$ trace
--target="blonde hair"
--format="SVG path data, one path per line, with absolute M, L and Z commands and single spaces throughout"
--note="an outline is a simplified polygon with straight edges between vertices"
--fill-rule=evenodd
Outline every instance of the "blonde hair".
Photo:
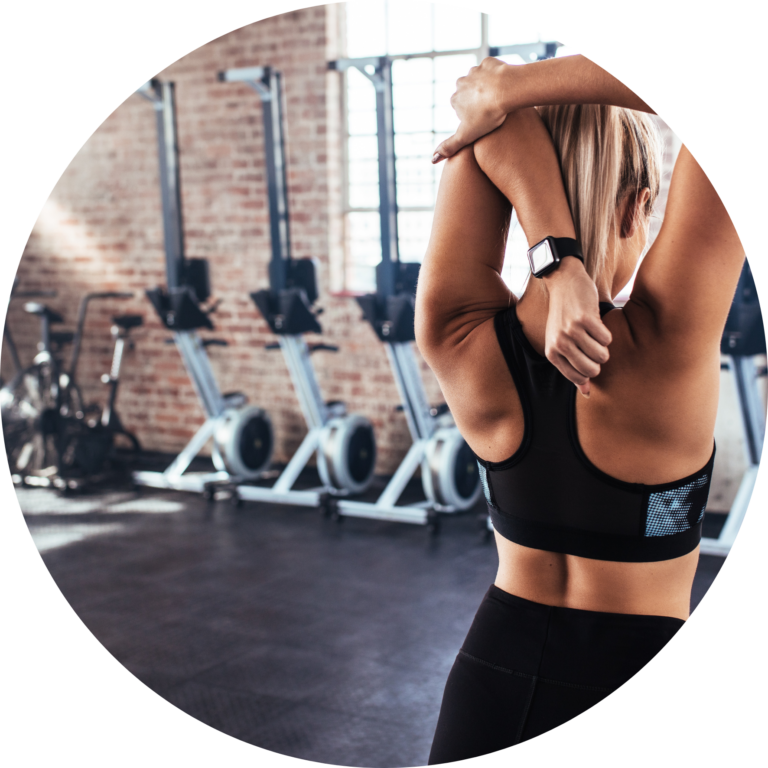
M 638 195 L 646 186 L 650 191 L 650 197 L 644 209 L 645 216 L 650 215 L 659 192 L 661 176 L 662 142 L 656 125 L 649 115 L 618 107 L 591 105 L 563 105 L 539 107 L 538 111 L 548 129 L 556 148 L 577 237 L 582 246 L 587 272 L 594 279 L 601 275 L 605 267 L 612 222 L 618 206 L 629 195 Z

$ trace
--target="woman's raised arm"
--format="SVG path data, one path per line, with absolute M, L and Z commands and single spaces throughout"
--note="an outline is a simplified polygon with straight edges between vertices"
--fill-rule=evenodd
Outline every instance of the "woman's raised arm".
M 487 58 L 478 66 L 472 68 L 467 76 L 460 78 L 450 102 L 461 122 L 455 134 L 437 147 L 433 157 L 434 164 L 452 156 L 462 148 L 499 127 L 510 113 L 528 107 L 567 104 L 599 104 L 616 106 L 653 114 L 653 110 L 622 83 L 600 67 L 581 55 L 575 55 L 522 65 L 508 65 L 495 58 Z
M 421 270 L 417 300 L 417 337 L 420 348 L 440 379 L 452 377 L 465 363 L 477 366 L 473 351 L 473 332 L 515 300 L 500 278 L 510 203 L 516 208 L 519 219 L 531 246 L 546 237 L 574 237 L 574 229 L 555 150 L 547 130 L 534 110 L 524 110 L 512 115 L 497 132 L 459 154 L 445 169 L 441 182 L 429 246 Z M 560 268 L 542 280 L 556 309 L 552 314 L 552 334 L 548 323 L 547 357 L 587 395 L 590 377 L 598 376 L 600 364 L 608 359 L 607 345 L 612 337 L 600 320 L 597 289 L 578 260 L 567 257 Z

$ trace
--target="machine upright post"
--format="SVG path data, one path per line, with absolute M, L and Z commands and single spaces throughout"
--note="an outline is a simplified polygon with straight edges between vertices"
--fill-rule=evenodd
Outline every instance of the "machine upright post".
M 262 82 L 264 87 L 258 90 L 262 100 L 263 110 L 264 132 L 272 253 L 272 265 L 287 263 L 291 257 L 291 252 L 285 155 L 285 144 L 283 130 L 282 99 L 282 82 L 280 73 L 266 67 Z M 277 275 L 280 284 L 273 284 L 273 290 L 280 290 L 286 287 L 286 275 Z
M 167 286 L 169 290 L 183 285 L 185 260 L 180 185 L 179 152 L 178 148 L 174 83 L 170 82 L 154 83 L 155 97 L 153 101 L 156 112 L 160 177 L 162 204 Z
M 329 69 L 340 71 L 355 68 L 374 85 L 376 100 L 381 260 L 376 269 L 376 293 L 357 298 L 367 318 L 385 346 L 413 444 L 375 504 L 343 500 L 338 503 L 339 514 L 403 521 L 437 527 L 435 512 L 453 512 L 471 507 L 480 495 L 479 482 L 474 492 L 462 499 L 456 490 L 457 469 L 454 463 L 464 442 L 455 426 L 446 426 L 446 420 L 437 420 L 443 407 L 432 409 L 429 405 L 413 347 L 414 335 L 414 292 L 418 265 L 400 263 L 398 240 L 398 211 L 396 191 L 396 165 L 392 67 L 393 56 L 352 59 L 342 59 L 329 63 Z M 398 502 L 411 478 L 420 467 L 422 474 L 422 484 L 426 499 L 423 503 L 399 506 Z
M 372 78 L 376 94 L 379 187 L 380 207 L 380 231 L 383 268 L 377 282 L 377 293 L 381 296 L 395 296 L 395 276 L 392 262 L 399 262 L 396 186 L 396 167 L 392 70 L 392 60 L 382 56 Z

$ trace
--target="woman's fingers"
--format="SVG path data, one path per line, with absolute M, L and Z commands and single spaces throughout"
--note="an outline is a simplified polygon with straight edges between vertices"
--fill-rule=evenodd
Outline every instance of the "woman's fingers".
M 559 353 L 554 353 L 547 357 L 565 377 L 576 385 L 583 396 L 590 397 L 590 379 L 575 368 L 570 363 L 564 356 Z
M 594 378 L 599 375 L 601 368 L 600 364 L 596 362 L 585 354 L 571 339 L 560 341 L 549 353 L 565 358 L 573 369 L 586 378 Z
M 445 140 L 436 148 L 432 158 L 432 163 L 435 164 L 454 155 L 469 142 L 463 141 L 458 130 L 454 135 Z
M 607 344 L 611 342 L 602 343 L 595 338 L 585 329 L 580 329 L 571 335 L 570 338 L 586 356 L 597 363 L 602 364 L 606 363 L 610 357 L 609 350 Z M 608 332 L 609 337 L 611 332 Z
M 584 329 L 568 333 L 561 330 L 547 346 L 550 351 L 567 357 L 575 367 L 588 376 L 596 376 L 601 365 L 608 362 L 610 355 L 608 348 L 591 337 Z
M 612 341 L 612 335 L 610 331 L 599 316 L 595 315 L 589 315 L 584 319 L 583 324 L 587 333 L 600 344 L 607 347 Z

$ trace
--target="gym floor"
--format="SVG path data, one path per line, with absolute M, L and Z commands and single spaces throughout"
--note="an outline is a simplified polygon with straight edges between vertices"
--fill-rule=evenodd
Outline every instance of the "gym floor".
M 209 503 L 194 495 L 144 489 L 126 488 L 65 497 L 46 489 L 19 489 L 18 497 L 34 541 L 59 588 L 78 616 L 120 663 L 160 696 L 200 721 L 241 740 L 285 755 L 339 765 L 391 768 L 426 764 L 446 677 L 476 609 L 495 575 L 496 557 L 492 543 L 481 535 L 475 512 L 445 518 L 437 537 L 420 526 L 348 518 L 337 524 L 312 509 L 247 503 L 238 508 L 224 498 Z M 691 600 L 695 609 L 720 569 L 722 558 L 701 557 Z M 705 535 L 717 535 L 723 515 L 707 515 Z

